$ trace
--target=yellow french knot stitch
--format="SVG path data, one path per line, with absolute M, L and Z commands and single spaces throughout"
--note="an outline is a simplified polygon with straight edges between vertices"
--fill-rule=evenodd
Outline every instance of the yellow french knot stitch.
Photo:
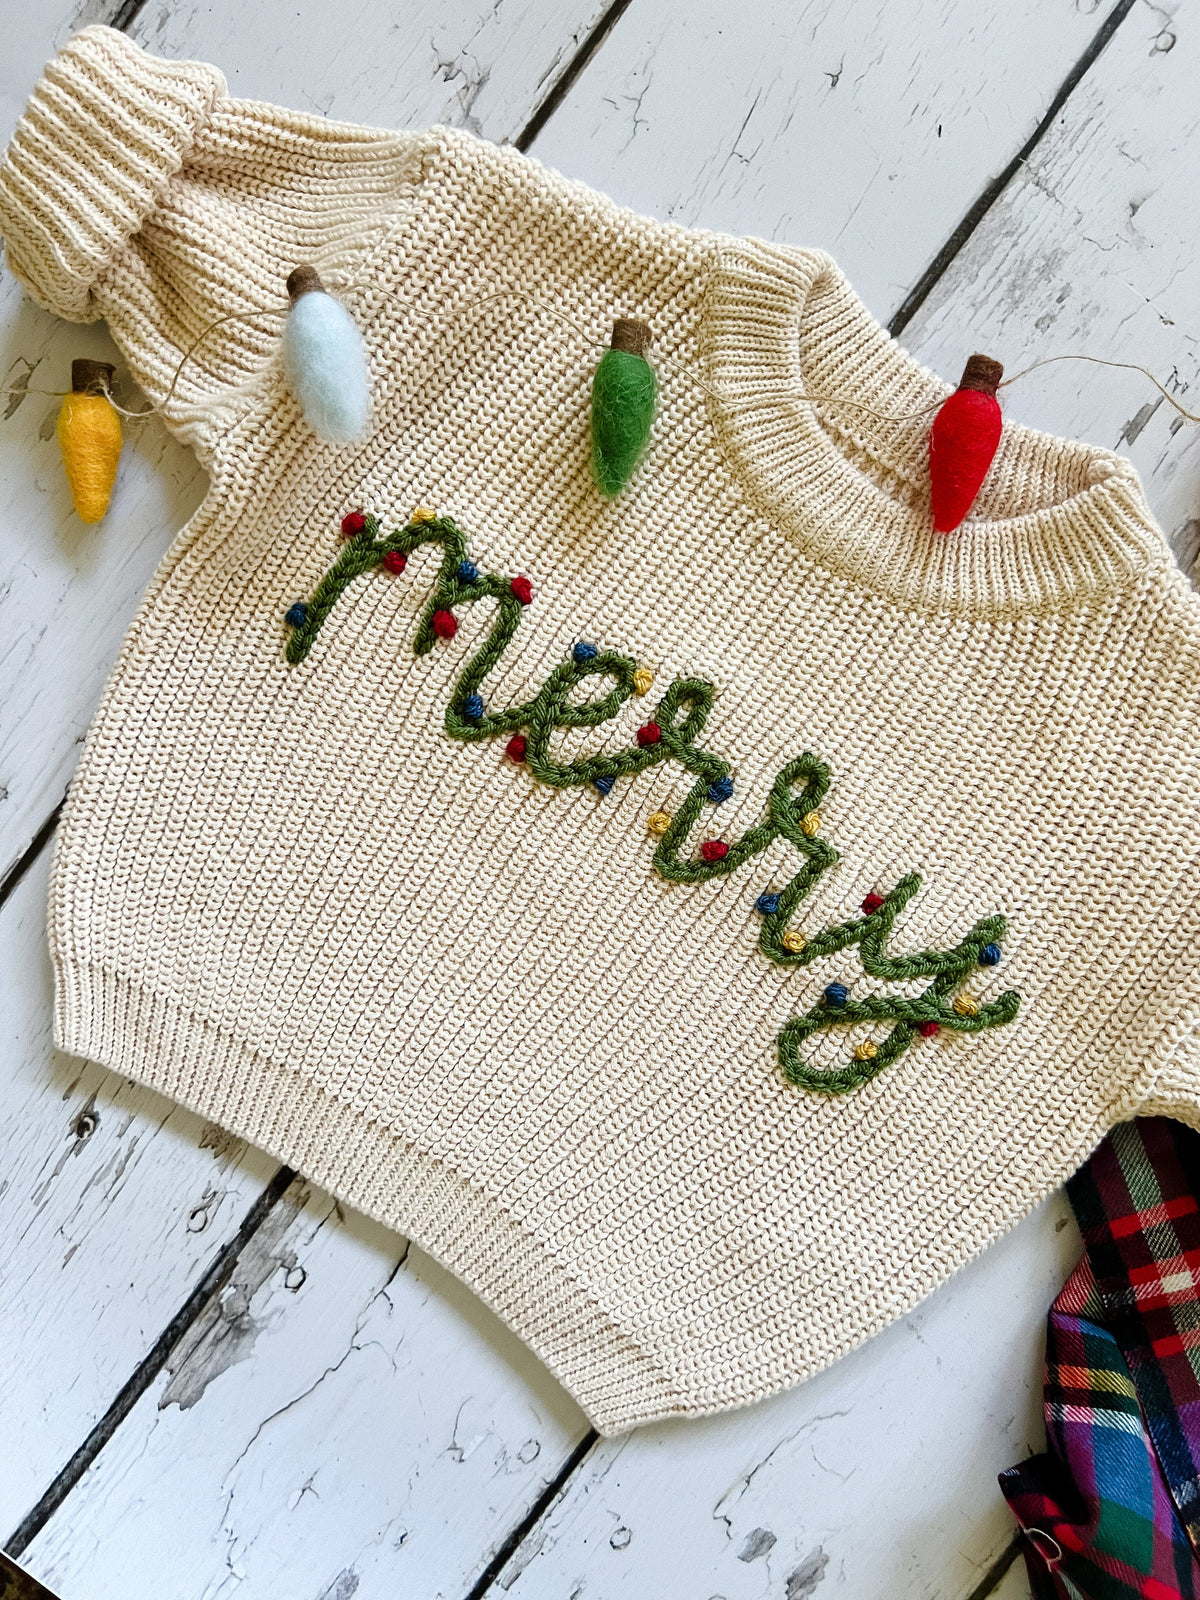
M 423 524 L 438 521 L 438 513 L 432 508 L 425 506 L 418 506 L 413 511 L 409 519 L 410 524 Z
M 967 994 L 960 994 L 953 1000 L 953 1009 L 961 1016 L 976 1016 L 979 1011 L 979 1004 L 974 998 Z
M 665 834 L 670 825 L 672 818 L 670 814 L 664 811 L 654 811 L 647 819 L 647 828 L 649 832 L 657 836 Z
M 807 941 L 804 934 L 794 929 L 788 929 L 781 935 L 781 943 L 783 947 L 793 953 L 798 953 L 805 948 Z
M 654 674 L 645 668 L 638 668 L 633 675 L 633 685 L 636 693 L 640 696 L 647 694 L 654 683 Z
M 878 1047 L 874 1042 L 867 1040 L 857 1046 L 854 1052 L 854 1059 L 862 1061 L 873 1060 L 878 1055 Z
M 820 813 L 814 810 L 806 814 L 801 821 L 801 828 L 806 837 L 814 837 L 819 831 L 822 825 L 822 819 Z

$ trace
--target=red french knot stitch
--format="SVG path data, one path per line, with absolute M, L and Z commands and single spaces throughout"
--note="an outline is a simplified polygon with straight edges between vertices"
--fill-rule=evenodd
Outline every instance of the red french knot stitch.
M 438 610 L 433 613 L 432 624 L 434 632 L 442 640 L 449 640 L 454 638 L 457 630 L 457 622 L 452 612 L 445 610 Z
M 400 574 L 405 570 L 407 557 L 399 551 L 391 550 L 384 555 L 383 564 L 387 571 L 394 574 Z
M 511 579 L 510 588 L 512 593 L 523 606 L 531 603 L 533 596 L 532 586 L 528 577 L 524 576 L 518 576 Z
M 703 842 L 700 847 L 700 855 L 703 860 L 711 862 L 723 860 L 728 855 L 728 846 L 725 842 L 718 840 L 709 840 Z
M 341 526 L 342 535 L 348 538 L 352 538 L 363 531 L 365 524 L 365 516 L 362 510 L 356 510 L 349 513 L 342 519 Z
M 652 746 L 660 742 L 662 737 L 661 728 L 656 723 L 650 722 L 639 729 L 636 736 L 636 743 L 642 747 Z
M 939 1031 L 939 1024 L 934 1021 L 926 1021 L 918 1024 L 917 1031 L 923 1037 L 927 1038 L 935 1036 Z
M 524 762 L 527 750 L 527 741 L 524 735 L 516 735 L 507 742 L 506 749 L 506 755 L 514 762 Z
M 862 902 L 862 910 L 869 915 L 872 914 L 884 905 L 884 897 L 874 892 L 867 895 Z

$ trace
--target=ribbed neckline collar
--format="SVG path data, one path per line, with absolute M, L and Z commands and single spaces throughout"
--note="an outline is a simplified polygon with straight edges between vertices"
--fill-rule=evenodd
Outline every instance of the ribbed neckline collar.
M 906 422 L 889 423 L 848 406 L 814 405 L 794 397 L 807 392 L 841 395 L 889 415 L 909 413 L 944 398 L 952 389 L 897 345 L 856 296 L 834 261 L 826 253 L 719 234 L 707 289 L 702 338 L 710 386 L 710 415 L 732 469 L 753 509 L 788 532 L 811 559 L 862 586 L 910 607 L 1007 612 L 1057 608 L 1073 598 L 1125 589 L 1155 560 L 1170 559 L 1131 462 L 1100 447 L 1062 439 L 1006 420 L 999 450 L 971 517 L 951 536 L 933 533 L 929 507 L 927 444 L 932 412 Z

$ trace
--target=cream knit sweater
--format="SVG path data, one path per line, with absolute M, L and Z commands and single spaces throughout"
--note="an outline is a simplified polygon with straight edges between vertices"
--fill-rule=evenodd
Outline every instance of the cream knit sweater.
M 50 915 L 58 1045 L 145 1082 L 259 1145 L 421 1244 L 475 1289 L 551 1366 L 603 1431 L 741 1404 L 804 1379 L 912 1306 L 1065 1179 L 1113 1124 L 1139 1111 L 1176 1113 L 1200 1128 L 1199 603 L 1174 566 L 1127 460 L 1009 423 L 973 517 L 949 538 L 930 533 L 924 419 L 890 424 L 865 409 L 800 401 L 804 388 L 905 414 L 949 392 L 884 334 L 825 253 L 655 222 L 508 149 L 448 128 L 385 133 L 229 97 L 214 67 L 153 59 L 111 30 L 88 28 L 48 66 L 0 169 L 0 223 L 11 268 L 41 304 L 70 319 L 106 318 L 145 391 L 163 401 L 181 353 L 215 317 L 283 305 L 286 273 L 310 259 L 352 312 L 371 351 L 375 427 L 360 447 L 318 443 L 278 371 L 279 314 L 222 322 L 186 365 L 165 414 L 212 475 L 207 501 L 169 550 L 128 632 L 83 753 L 55 850 Z M 649 453 L 623 496 L 603 501 L 588 475 L 589 381 L 617 316 L 650 322 L 662 395 Z M 471 709 L 463 674 L 500 620 L 509 634 Z M 359 506 L 378 519 L 347 545 L 340 520 Z M 571 708 L 607 697 L 594 727 Z M 438 637 L 432 611 L 453 616 L 458 636 Z

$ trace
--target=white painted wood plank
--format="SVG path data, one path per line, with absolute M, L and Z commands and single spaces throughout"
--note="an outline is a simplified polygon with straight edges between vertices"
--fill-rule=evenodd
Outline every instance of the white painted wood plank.
M 65 792 L 84 735 L 124 631 L 172 535 L 200 504 L 207 483 L 193 456 L 170 439 L 156 419 L 128 425 L 118 482 L 108 517 L 96 528 L 83 525 L 73 511 L 54 431 L 60 400 L 33 393 L 0 398 L 0 704 L 0 875 L 7 871 Z M 75 327 L 62 322 L 23 299 L 7 274 L 0 283 L 0 388 L 24 383 L 35 389 L 68 389 L 72 358 L 86 355 L 120 364 L 120 357 L 102 326 Z M 126 408 L 139 408 L 138 393 L 127 391 Z
M 53 1053 L 50 1042 L 50 976 L 44 941 L 45 852 L 0 913 L 0 1015 L 3 1025 L 3 1067 L 0 1078 L 0 1404 L 0 1539 L 22 1518 L 83 1440 L 276 1169 L 275 1163 L 160 1097 L 98 1067 Z
M 965 354 L 979 348 L 994 354 L 1013 372 L 1045 356 L 1077 351 L 1145 365 L 1170 384 L 1190 411 L 1200 412 L 1200 221 L 1194 201 L 1200 157 L 1200 117 L 1194 91 L 1200 68 L 1200 33 L 1183 12 L 1171 23 L 1172 7 L 1136 7 L 1036 152 L 906 334 L 905 341 L 925 362 L 956 378 Z M 1094 440 L 1131 456 L 1142 473 L 1153 509 L 1185 569 L 1192 568 L 1200 541 L 1200 427 L 1182 421 L 1141 374 L 1063 362 L 1031 375 L 1000 394 L 1008 416 L 1052 432 Z
M 684 27 L 678 0 L 636 0 L 532 147 L 533 154 L 640 210 L 687 223 L 829 249 L 875 314 L 886 321 L 979 193 L 1030 136 L 1065 76 L 1093 38 L 1108 7 L 1054 0 L 964 5 L 958 0 L 908 0 L 898 7 L 871 0 L 780 2 L 776 0 L 689 0 Z
M 245 28 L 245 0 L 206 0 L 205 5 L 150 0 L 130 28 L 130 35 L 156 54 L 212 60 L 224 70 L 232 94 L 267 100 L 344 120 L 390 127 L 424 126 L 439 122 L 467 128 L 497 141 L 514 140 L 605 9 L 603 0 L 453 0 L 398 6 L 391 0 L 360 0 L 351 11 L 309 0 L 255 0 L 253 30 Z
M 316 1190 L 248 1252 L 218 1310 L 184 1346 L 173 1374 L 154 1385 L 23 1561 L 66 1600 L 125 1600 L 132 1595 L 167 1600 L 349 1600 L 350 1594 L 458 1599 L 585 1430 L 584 1417 L 510 1333 L 428 1258 L 357 1214 L 344 1218 L 327 1196 Z M 239 1362 L 229 1367 L 222 1353 L 228 1339 L 237 1341 Z
M 1040 1380 L 1045 1312 L 1080 1253 L 1079 1238 L 1064 1198 L 1056 1197 L 910 1314 L 831 1368 L 788 1394 L 726 1417 L 650 1427 L 621 1440 L 601 1442 L 503 1577 L 512 1600 L 554 1600 L 577 1592 L 631 1600 L 653 1594 L 720 1595 L 723 1600 L 773 1600 L 819 1593 L 955 1600 L 970 1592 L 1012 1537 L 1015 1526 L 996 1485 L 996 1474 L 1041 1446 Z

